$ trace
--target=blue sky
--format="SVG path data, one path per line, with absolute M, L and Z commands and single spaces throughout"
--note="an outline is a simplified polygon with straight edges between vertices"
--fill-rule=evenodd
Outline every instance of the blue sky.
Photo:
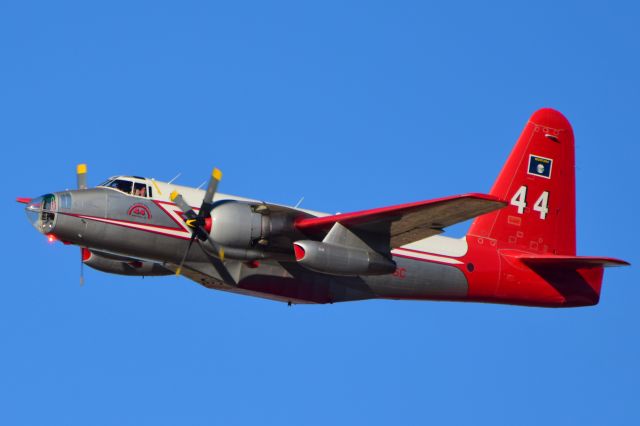
M 544 105 L 561 110 L 573 124 L 577 142 L 578 254 L 617 256 L 638 265 L 638 114 L 640 110 L 639 11 L 635 2 L 333 2 L 32 2 L 0 4 L 0 136 L 4 161 L 4 277 L 0 289 L 0 423 L 13 425 L 410 424 L 639 424 L 638 395 L 640 345 L 637 266 L 607 270 L 601 304 L 591 308 L 555 310 L 476 304 L 376 301 L 320 306 L 293 306 L 211 291 L 180 278 L 137 279 L 86 271 L 86 286 L 78 285 L 79 255 L 78 249 L 49 243 L 29 225 L 15 196 L 31 196 L 75 186 L 75 164 L 87 161 L 91 185 L 113 174 L 135 174 L 167 180 L 181 172 L 179 183 L 196 186 L 206 180 L 213 164 L 225 171 L 220 191 L 294 205 L 304 195 L 304 207 L 331 212 L 356 210 L 474 191 L 487 192 L 529 115 Z M 458 225 L 448 235 L 462 235 L 467 228 Z

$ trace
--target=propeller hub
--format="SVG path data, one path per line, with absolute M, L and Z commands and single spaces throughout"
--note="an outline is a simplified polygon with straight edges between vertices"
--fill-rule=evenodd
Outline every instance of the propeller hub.
M 211 232 L 212 226 L 212 221 L 211 217 L 202 217 L 198 216 L 198 217 L 186 220 L 185 222 L 188 227 L 194 229 L 192 230 L 197 230 L 202 227 L 208 234 Z

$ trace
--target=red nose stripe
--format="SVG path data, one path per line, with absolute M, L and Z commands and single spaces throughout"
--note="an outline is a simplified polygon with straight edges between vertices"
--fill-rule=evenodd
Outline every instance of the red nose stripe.
M 18 197 L 17 196 L 16 201 L 23 204 L 28 204 L 30 203 L 32 199 L 31 198 L 23 197 Z

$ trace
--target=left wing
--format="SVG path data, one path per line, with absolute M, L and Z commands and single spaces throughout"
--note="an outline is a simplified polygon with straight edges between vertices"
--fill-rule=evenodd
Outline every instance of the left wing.
M 375 234 L 390 238 L 390 248 L 396 248 L 414 241 L 429 237 L 443 232 L 443 228 L 504 207 L 508 203 L 494 196 L 482 194 L 466 194 L 430 200 L 336 215 L 313 218 L 302 218 L 296 221 L 295 226 L 298 230 L 308 235 L 318 238 L 323 238 L 336 222 L 352 230 Z

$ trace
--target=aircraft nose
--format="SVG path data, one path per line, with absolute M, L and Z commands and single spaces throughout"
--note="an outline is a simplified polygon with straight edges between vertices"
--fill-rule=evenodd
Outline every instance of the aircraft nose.
M 25 208 L 25 212 L 30 223 L 40 232 L 43 232 L 40 225 L 41 219 L 40 220 L 42 207 L 43 197 L 38 197 L 33 199 L 29 202 Z
M 48 194 L 30 200 L 25 207 L 25 212 L 29 221 L 39 233 L 49 234 L 53 229 L 55 222 L 55 214 L 57 210 L 56 205 L 55 196 L 52 194 Z

